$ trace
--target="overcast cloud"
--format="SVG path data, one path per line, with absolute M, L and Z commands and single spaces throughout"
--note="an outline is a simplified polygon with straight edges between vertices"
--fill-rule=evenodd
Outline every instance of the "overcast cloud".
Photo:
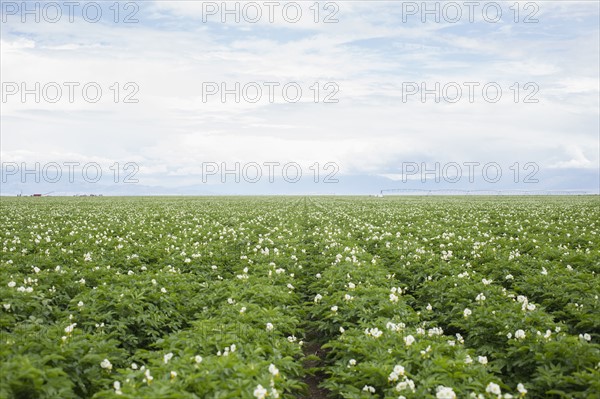
M 471 23 L 463 2 L 455 2 L 463 14 L 456 21 L 453 8 L 436 23 L 433 15 L 422 15 L 421 2 L 361 1 L 301 2 L 302 16 L 296 24 L 285 20 L 282 1 L 274 10 L 274 23 L 269 22 L 266 3 L 237 2 L 248 11 L 237 24 L 232 15 L 222 24 L 222 2 L 180 1 L 119 2 L 118 24 L 114 22 L 114 2 L 102 2 L 102 17 L 94 24 L 82 18 L 82 1 L 70 23 L 65 5 L 59 22 L 49 22 L 56 12 L 47 2 L 30 2 L 42 12 L 38 23 L 31 14 L 23 24 L 21 2 L 2 1 L 1 50 L 2 99 L 0 156 L 4 167 L 2 194 L 29 193 L 45 190 L 63 193 L 101 192 L 119 194 L 212 193 L 223 194 L 374 193 L 381 189 L 419 187 L 423 173 L 410 169 L 410 165 L 478 162 L 499 164 L 505 178 L 495 184 L 481 179 L 451 183 L 451 167 L 438 184 L 429 175 L 428 188 L 567 190 L 598 191 L 600 154 L 599 3 L 595 1 L 552 1 L 520 2 L 518 17 L 512 2 L 499 1 L 503 15 L 494 23 L 496 9 L 480 1 Z M 6 173 L 6 165 L 31 165 L 35 163 L 96 162 L 111 179 L 110 165 L 131 162 L 139 166 L 136 185 L 102 181 L 94 184 L 36 182 L 20 170 Z M 298 184 L 264 177 L 259 183 L 235 182 L 232 174 L 223 185 L 220 171 L 213 173 L 208 163 L 235 165 L 297 162 L 305 178 Z M 23 81 L 28 89 L 54 81 L 63 86 L 62 98 L 54 104 L 47 99 L 56 93 L 50 88 L 38 103 L 31 93 L 22 102 L 20 89 Z M 233 93 L 222 103 L 220 93 L 203 97 L 203 89 L 219 87 L 223 82 L 230 88 L 256 82 L 236 104 Z M 81 87 L 95 81 L 103 90 L 99 102 L 84 101 Z M 281 87 L 293 81 L 303 89 L 298 102 L 287 101 Z M 423 81 L 432 90 L 438 82 L 447 98 L 421 97 L 420 86 Z M 484 98 L 481 87 L 491 83 L 503 92 L 497 103 Z M 63 82 L 78 82 L 72 103 Z M 523 184 L 524 176 L 535 169 L 536 183 Z M 254 17 L 256 7 L 264 13 L 257 24 L 243 21 Z M 332 171 L 339 182 L 324 184 L 323 177 Z M 313 182 L 314 163 L 319 162 L 319 183 Z M 513 164 L 519 162 L 520 174 L 515 184 Z M 265 82 L 276 84 L 270 100 Z M 131 13 L 137 23 L 123 23 L 124 18 Z M 251 101 L 260 86 L 263 94 L 255 103 Z M 473 82 L 473 100 L 464 82 Z M 462 90 L 462 98 L 454 103 L 457 86 Z M 119 100 L 115 102 L 115 81 L 119 86 Z M 137 103 L 123 102 L 128 93 Z M 432 9 L 445 3 L 428 2 Z M 324 170 L 328 161 L 338 166 Z M 317 82 L 320 97 L 314 102 Z M 326 16 L 339 22 L 324 23 Z M 317 7 L 319 23 L 313 21 Z

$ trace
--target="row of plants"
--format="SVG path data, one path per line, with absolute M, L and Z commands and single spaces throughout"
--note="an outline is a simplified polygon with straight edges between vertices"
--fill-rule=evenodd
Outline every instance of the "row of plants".
M 37 198 L 4 199 L 0 204 L 0 251 L 0 397 L 14 398 L 162 397 L 167 398 L 287 398 L 307 396 L 307 376 L 316 371 L 331 397 L 428 398 L 588 398 L 600 390 L 599 306 L 600 270 L 599 209 L 595 198 L 398 198 L 205 198 Z M 305 367 L 315 348 L 327 354 L 317 371 Z
M 294 271 L 301 271 L 289 228 L 291 221 L 283 216 L 298 205 L 297 201 L 272 211 L 272 204 L 266 203 L 249 213 L 256 204 L 217 201 L 185 202 L 159 200 L 146 202 L 125 199 L 118 203 L 103 201 L 79 202 L 82 207 L 72 208 L 70 201 L 56 200 L 41 204 L 2 203 L 3 246 L 1 295 L 3 306 L 0 322 L 2 332 L 0 396 L 29 398 L 138 397 L 295 397 L 304 390 L 302 361 L 301 296 L 294 287 Z
M 580 260 L 568 259 L 575 267 L 551 263 L 541 255 L 539 261 L 546 267 L 520 263 L 522 258 L 508 260 L 521 246 L 518 240 L 503 239 L 499 232 L 475 231 L 471 228 L 478 216 L 483 218 L 488 229 L 491 210 L 473 207 L 470 214 L 471 221 L 456 209 L 436 210 L 443 214 L 419 226 L 414 224 L 396 232 L 385 227 L 402 224 L 402 217 L 391 218 L 388 213 L 361 223 L 361 216 L 370 212 L 347 207 L 337 215 L 337 223 L 354 227 L 352 237 L 337 236 L 337 244 L 353 253 L 352 258 L 343 252 L 334 260 L 334 267 L 349 262 L 330 281 L 339 281 L 345 275 L 354 277 L 361 266 L 366 270 L 358 281 L 369 285 L 365 301 L 352 294 L 351 304 L 347 304 L 339 297 L 349 295 L 344 287 L 337 287 L 325 297 L 342 304 L 332 317 L 325 317 L 331 300 L 324 301 L 316 318 L 333 321 L 340 317 L 351 325 L 379 317 L 393 319 L 385 295 L 390 285 L 398 284 L 397 292 L 404 288 L 402 298 L 420 317 L 421 327 L 408 323 L 411 315 L 405 312 L 398 320 L 404 325 L 419 328 L 422 333 L 431 325 L 452 336 L 457 334 L 467 347 L 477 352 L 468 359 L 483 358 L 486 367 L 497 379 L 511 382 L 513 387 L 494 381 L 500 386 L 482 390 L 486 380 L 479 380 L 479 387 L 458 388 L 457 397 L 463 397 L 472 394 L 496 397 L 498 392 L 513 388 L 518 381 L 524 382 L 519 393 L 527 392 L 529 397 L 589 397 L 590 393 L 599 390 L 599 346 L 591 342 L 597 334 L 598 312 L 598 280 L 594 278 L 599 252 L 594 246 L 594 221 L 584 245 L 579 239 L 573 255 Z M 333 373 L 330 383 L 344 396 L 355 397 L 340 387 L 357 390 L 362 382 Z M 565 307 L 546 312 L 545 304 L 532 302 L 531 297 L 563 302 Z M 345 353 L 360 343 L 339 344 L 347 331 L 335 343 L 336 353 Z M 535 281 L 546 290 L 542 295 L 523 295 Z M 562 317 L 569 304 L 579 311 L 579 319 Z M 551 238 L 536 236 L 527 239 L 548 248 Z M 580 221 L 564 227 L 564 237 L 569 237 L 568 229 L 589 228 Z M 557 281 L 567 281 L 567 288 L 578 287 L 565 296 Z M 585 220 L 590 216 L 585 212 L 574 212 L 566 217 L 572 219 L 574 214 Z M 336 330 L 336 323 L 331 322 L 322 327 L 332 333 Z M 347 357 L 343 356 L 334 363 L 343 370 Z M 518 214 L 512 205 L 506 225 Z M 550 236 L 561 235 L 561 229 L 554 228 Z M 430 396 L 438 395 L 433 387 L 429 387 Z M 418 392 L 415 397 L 425 397 L 425 392 Z M 444 381 L 439 375 L 434 380 Z M 454 346 L 457 340 L 449 338 Z M 566 246 L 565 240 L 557 245 Z M 418 380 L 428 380 L 421 375 Z

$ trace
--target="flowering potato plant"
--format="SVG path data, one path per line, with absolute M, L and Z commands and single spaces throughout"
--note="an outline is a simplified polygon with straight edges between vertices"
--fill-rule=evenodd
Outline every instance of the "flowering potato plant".
M 532 198 L 326 198 L 23 198 L 3 198 L 0 207 L 0 398 L 310 398 L 318 389 L 322 398 L 534 398 L 593 398 L 600 390 L 600 279 L 600 210 L 596 197 Z

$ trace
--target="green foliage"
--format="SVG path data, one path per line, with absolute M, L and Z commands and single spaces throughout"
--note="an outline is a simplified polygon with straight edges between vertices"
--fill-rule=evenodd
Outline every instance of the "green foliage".
M 597 296 L 600 291 L 600 210 L 596 197 L 560 198 L 397 198 L 341 198 L 34 198 L 2 199 L 0 210 L 0 398 L 241 398 L 260 396 L 262 386 L 268 397 L 294 398 L 306 393 L 305 376 L 314 370 L 326 375 L 322 384 L 336 398 L 436 398 L 442 387 L 460 397 L 497 398 L 496 390 L 527 398 L 589 398 L 600 391 L 600 304 Z M 322 360 L 318 368 L 304 365 Z

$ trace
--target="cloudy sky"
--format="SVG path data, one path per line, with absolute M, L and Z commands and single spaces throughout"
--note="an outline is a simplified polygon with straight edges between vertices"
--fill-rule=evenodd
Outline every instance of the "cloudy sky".
M 127 194 L 289 194 L 319 193 L 368 194 L 384 189 L 545 190 L 598 190 L 600 153 L 599 3 L 595 1 L 482 2 L 469 6 L 460 2 L 419 2 L 386 1 L 211 2 L 189 1 L 79 2 L 73 7 L 61 2 L 29 2 L 24 11 L 21 2 L 2 1 L 1 50 L 1 128 L 2 194 L 41 192 Z M 98 169 L 103 177 L 95 182 Z

